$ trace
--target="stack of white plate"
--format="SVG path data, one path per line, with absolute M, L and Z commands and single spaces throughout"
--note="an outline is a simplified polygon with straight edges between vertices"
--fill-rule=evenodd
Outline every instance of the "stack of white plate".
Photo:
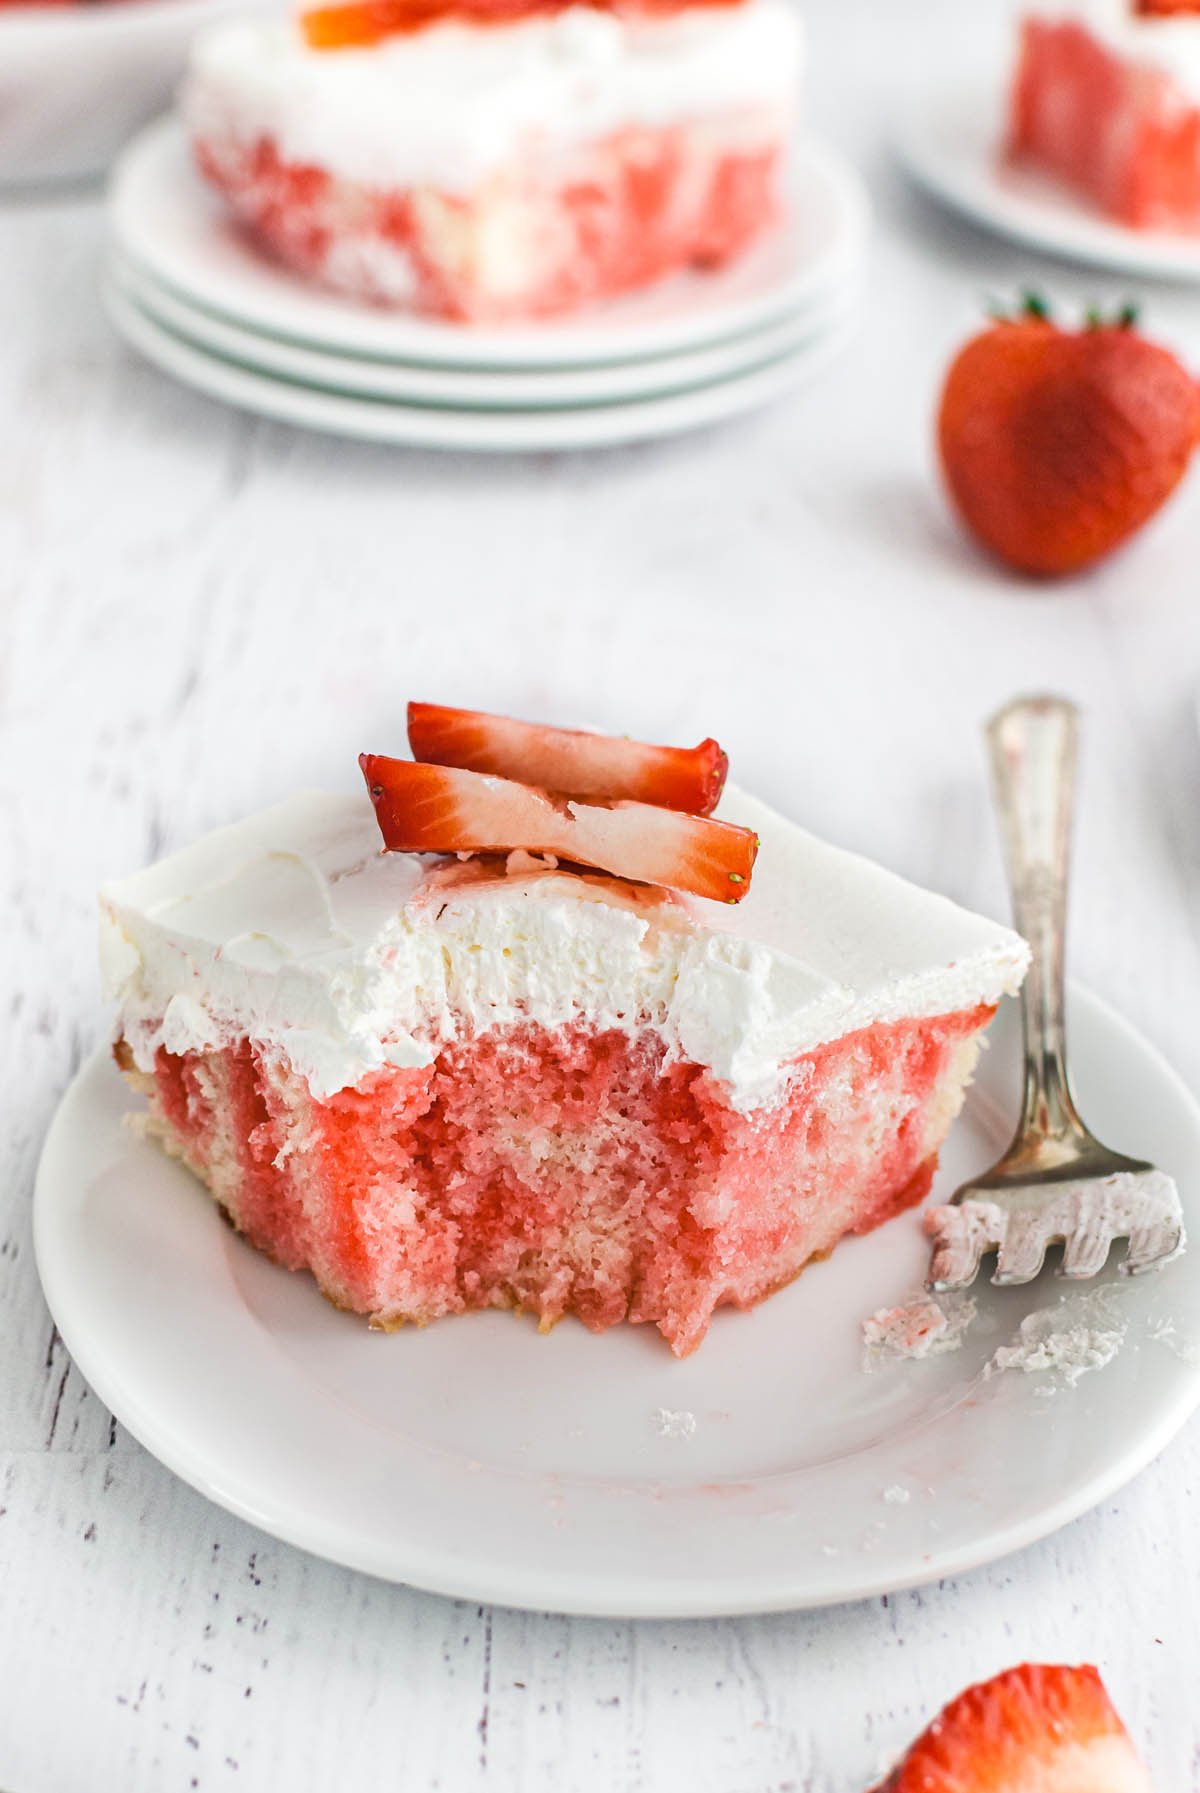
M 680 275 L 647 291 L 562 320 L 510 328 L 462 326 L 373 309 L 308 284 L 260 254 L 194 172 L 179 124 L 170 118 L 153 125 L 128 149 L 116 168 L 110 195 L 107 300 L 112 317 L 127 340 L 160 368 L 209 395 L 268 417 L 338 434 L 399 444 L 498 451 L 578 448 L 652 438 L 726 418 L 769 399 L 819 370 L 845 343 L 854 325 L 868 228 L 868 204 L 857 177 L 829 148 L 810 142 L 797 152 L 786 223 L 726 271 Z

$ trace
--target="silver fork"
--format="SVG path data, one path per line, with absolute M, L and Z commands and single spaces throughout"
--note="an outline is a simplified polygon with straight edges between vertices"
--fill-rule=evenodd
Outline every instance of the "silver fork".
M 1082 1281 L 1103 1269 L 1115 1239 L 1129 1239 L 1119 1270 L 1132 1275 L 1163 1266 L 1183 1250 L 1185 1239 L 1179 1195 L 1172 1179 L 1151 1165 L 1106 1149 L 1088 1130 L 1077 1111 L 1067 1067 L 1064 1015 L 1064 945 L 1068 864 L 1078 742 L 1078 711 L 1062 698 L 1036 696 L 1018 699 L 997 714 L 986 727 L 994 789 L 1002 823 L 1015 925 L 1031 946 L 1031 964 L 1021 993 L 1024 1057 L 1024 1088 L 1020 1120 L 1012 1144 L 991 1171 L 958 1189 L 948 1205 L 928 1212 L 925 1225 L 935 1241 L 928 1287 L 937 1291 L 960 1289 L 973 1282 L 984 1254 L 997 1251 L 994 1284 L 1025 1284 L 1038 1276 L 1051 1243 L 1064 1244 L 1059 1275 Z

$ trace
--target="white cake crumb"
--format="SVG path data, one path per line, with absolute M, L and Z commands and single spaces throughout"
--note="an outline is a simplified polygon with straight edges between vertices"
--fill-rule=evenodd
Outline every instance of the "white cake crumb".
M 505 866 L 506 875 L 512 877 L 526 876 L 533 873 L 557 869 L 558 859 L 553 853 L 538 855 L 519 848 L 510 852 L 506 857 Z
M 659 1408 L 651 1415 L 652 1421 L 660 1435 L 665 1438 L 679 1440 L 690 1438 L 696 1431 L 696 1416 L 690 1411 Z
M 950 1293 L 937 1296 L 922 1293 L 900 1306 L 880 1309 L 862 1322 L 864 1346 L 864 1368 L 869 1370 L 889 1359 L 921 1359 L 958 1349 L 976 1313 L 976 1303 L 973 1297 Z
M 888 1504 L 907 1504 L 911 1498 L 910 1491 L 901 1485 L 894 1484 L 885 1488 L 882 1493 L 882 1499 Z
M 1125 1339 L 1128 1322 L 1114 1311 L 1110 1292 L 1106 1288 L 1062 1297 L 1055 1306 L 1030 1314 L 1023 1320 L 1014 1343 L 996 1349 L 985 1373 L 1019 1368 L 1026 1373 L 1058 1371 L 1067 1387 L 1073 1387 L 1085 1373 L 1106 1366 L 1116 1355 Z
M 1179 1332 L 1174 1322 L 1169 1319 L 1161 1319 L 1149 1323 L 1146 1334 L 1153 1342 L 1161 1344 L 1185 1363 L 1191 1365 L 1200 1364 L 1200 1342 Z

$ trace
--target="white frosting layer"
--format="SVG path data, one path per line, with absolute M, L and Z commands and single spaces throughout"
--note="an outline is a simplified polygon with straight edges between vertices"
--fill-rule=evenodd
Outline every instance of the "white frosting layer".
M 875 1021 L 939 1014 L 997 1001 L 1017 988 L 1029 955 L 1018 936 L 803 832 L 748 796 L 728 790 L 719 813 L 758 831 L 762 845 L 749 893 L 735 908 L 605 879 L 542 870 L 483 882 L 436 883 L 428 858 L 381 854 L 374 811 L 367 797 L 304 793 L 218 833 L 102 892 L 102 966 L 138 1065 L 148 1070 L 159 1045 L 177 1053 L 227 1043 L 245 1034 L 286 1054 L 317 1095 L 327 1095 L 384 1066 L 429 1063 L 444 1042 L 528 1020 L 551 1028 L 582 1019 L 594 1027 L 657 1031 L 671 1052 L 710 1068 L 742 1110 L 772 1101 L 794 1055 Z
M 1124 60 L 1154 67 L 1171 77 L 1184 95 L 1200 104 L 1200 15 L 1153 16 L 1134 12 L 1133 0 L 1029 0 L 1024 9 L 1029 16 L 1061 21 L 1074 20 Z
M 346 179 L 378 187 L 429 187 L 465 194 L 519 156 L 600 139 L 627 125 L 659 128 L 733 110 L 764 108 L 787 114 L 794 99 L 801 57 L 801 22 L 791 0 L 746 0 L 738 6 L 697 6 L 669 18 L 631 18 L 583 6 L 498 27 L 446 22 L 360 50 L 313 51 L 290 19 L 247 20 L 220 24 L 197 38 L 182 98 L 185 116 L 193 135 L 247 141 L 271 135 L 285 161 L 318 165 Z

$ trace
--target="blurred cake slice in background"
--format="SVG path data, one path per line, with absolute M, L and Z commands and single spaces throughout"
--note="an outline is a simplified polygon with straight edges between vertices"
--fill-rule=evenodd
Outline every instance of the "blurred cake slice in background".
M 1200 0 L 1040 0 L 1024 10 L 1019 58 L 1011 94 L 1009 140 L 1012 157 L 1054 175 L 1109 216 L 1136 228 L 1200 232 Z
M 700 1344 L 716 1307 L 754 1305 L 850 1233 L 867 1231 L 924 1197 L 996 1004 L 1019 985 L 1028 954 L 1018 936 L 811 836 L 748 796 L 727 790 L 714 818 L 629 799 L 565 801 L 489 773 L 368 757 L 368 796 L 304 794 L 216 834 L 103 892 L 103 964 L 118 1007 L 117 1062 L 150 1103 L 150 1131 L 195 1171 L 241 1233 L 285 1266 L 310 1269 L 329 1298 L 386 1328 L 485 1307 L 517 1308 L 548 1326 L 569 1312 L 597 1332 L 623 1320 L 655 1324 L 680 1356 Z M 521 811 L 542 805 L 549 831 L 581 827 L 576 853 L 609 863 L 609 871 L 557 863 Z M 462 855 L 513 825 L 526 831 L 527 848 Z M 446 855 L 379 849 L 386 842 L 445 839 Z M 688 893 L 730 866 L 717 881 L 737 895 L 717 902 Z M 707 807 L 712 764 L 699 768 Z
M 324 284 L 374 303 L 464 321 L 498 321 L 558 314 L 647 284 L 678 269 L 722 266 L 761 236 L 778 217 L 801 58 L 801 21 L 790 0 L 633 0 L 621 6 L 525 0 L 370 0 L 281 19 L 228 23 L 201 35 L 194 49 L 182 105 L 200 167 L 274 256 Z

